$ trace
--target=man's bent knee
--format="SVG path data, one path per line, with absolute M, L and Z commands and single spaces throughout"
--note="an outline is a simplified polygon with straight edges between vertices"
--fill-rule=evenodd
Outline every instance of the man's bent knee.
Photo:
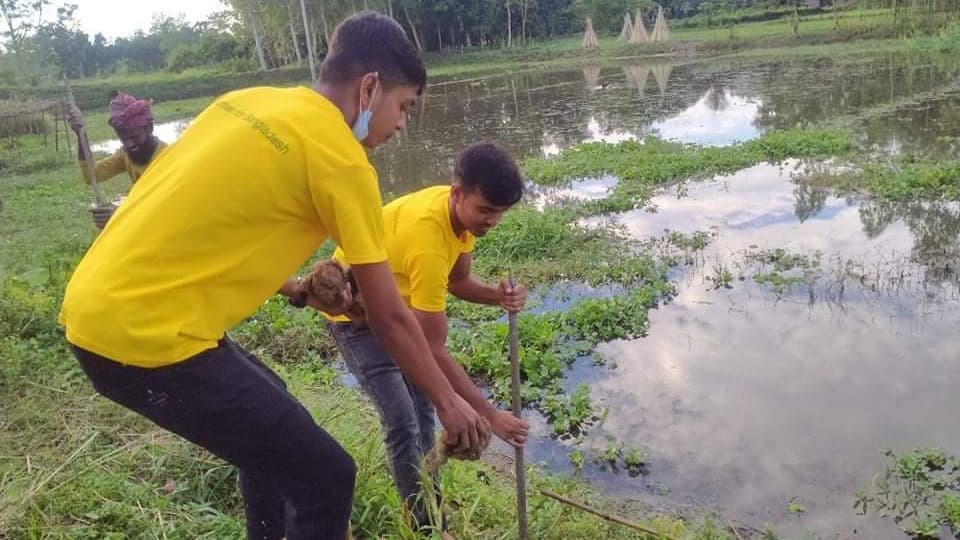
M 319 486 L 324 486 L 334 490 L 340 491 L 347 495 L 352 495 L 357 473 L 357 466 L 353 458 L 343 448 L 338 445 L 314 456 L 308 471 L 304 471 L 304 480 Z

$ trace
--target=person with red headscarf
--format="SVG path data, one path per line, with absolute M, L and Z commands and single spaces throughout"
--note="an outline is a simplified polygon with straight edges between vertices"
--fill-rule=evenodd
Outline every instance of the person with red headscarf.
M 101 182 L 126 173 L 133 184 L 140 178 L 150 163 L 161 154 L 167 145 L 153 134 L 154 125 L 150 102 L 118 91 L 109 106 L 109 124 L 114 130 L 122 145 L 114 154 L 96 162 L 96 180 Z M 106 203 L 91 210 L 96 225 L 102 230 L 116 209 L 116 204 Z M 83 120 L 78 110 L 74 109 L 69 116 L 68 121 L 77 134 L 83 126 Z M 81 169 L 84 179 L 87 183 L 91 182 L 82 151 L 78 150 Z

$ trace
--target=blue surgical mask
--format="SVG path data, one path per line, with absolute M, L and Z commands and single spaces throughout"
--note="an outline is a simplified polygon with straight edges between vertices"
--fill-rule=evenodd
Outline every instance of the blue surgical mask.
M 362 97 L 360 101 L 360 111 L 352 129 L 353 134 L 357 141 L 362 142 L 366 139 L 369 134 L 369 125 L 373 115 L 372 109 L 375 98 L 379 89 L 379 81 L 377 85 L 374 89 L 369 106 L 368 110 L 363 110 Z

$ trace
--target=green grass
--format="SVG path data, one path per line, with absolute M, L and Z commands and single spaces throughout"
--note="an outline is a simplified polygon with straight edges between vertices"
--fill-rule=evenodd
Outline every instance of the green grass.
M 618 144 L 598 143 L 585 143 L 569 148 L 553 158 L 534 158 L 524 163 L 524 172 L 536 184 L 551 186 L 569 184 L 572 180 L 612 175 L 620 181 L 607 198 L 585 204 L 580 211 L 588 215 L 633 208 L 646 202 L 650 196 L 652 188 L 673 182 L 734 172 L 764 161 L 776 162 L 791 157 L 807 157 L 841 155 L 849 151 L 853 145 L 850 135 L 844 131 L 822 128 L 771 131 L 756 139 L 724 147 L 704 147 L 699 145 L 669 142 L 650 136 L 641 141 L 626 141 Z
M 867 194 L 891 201 L 924 200 L 941 200 L 952 201 L 960 199 L 960 161 L 947 159 L 943 160 L 907 155 L 893 159 L 865 156 L 850 160 L 846 167 L 812 171 L 810 174 L 797 179 L 798 182 L 833 190 L 840 194 Z
M 259 71 L 235 73 L 221 73 L 214 70 L 193 70 L 180 74 L 157 72 L 73 81 L 71 85 L 78 106 L 85 110 L 105 109 L 112 92 L 120 90 L 133 95 L 152 98 L 158 102 L 179 100 L 205 96 L 214 96 L 233 89 L 260 85 L 289 86 L 309 81 L 309 71 L 302 68 L 284 68 L 268 71 Z M 0 99 L 6 99 L 12 96 L 23 95 L 51 99 L 60 99 L 66 94 L 61 83 L 38 87 L 0 87 Z
M 751 40 L 760 40 L 776 37 L 786 37 L 793 38 L 793 29 L 791 17 L 776 20 L 738 24 L 733 26 L 734 39 Z M 871 10 L 862 14 L 854 11 L 841 14 L 840 18 L 841 32 L 847 32 L 872 28 L 892 24 L 892 14 L 888 11 Z M 684 41 L 717 42 L 730 39 L 730 28 L 725 27 L 680 29 L 672 34 L 676 39 Z M 802 17 L 799 26 L 799 35 L 827 35 L 835 33 L 833 14 L 824 14 Z
M 630 284 L 646 280 L 657 272 L 653 259 L 635 254 L 634 245 L 615 229 L 599 227 L 588 228 L 577 223 L 578 214 L 567 206 L 551 207 L 542 212 L 528 205 L 522 205 L 508 212 L 499 225 L 477 243 L 476 254 L 476 273 L 490 279 L 498 279 L 511 272 L 522 282 L 528 285 L 545 285 L 567 280 L 596 284 L 609 283 Z
M 243 538 L 242 511 L 235 471 L 210 455 L 94 394 L 63 345 L 35 348 L 8 338 L 0 342 L 0 350 L 5 360 L 26 363 L 24 377 L 4 383 L 3 435 L 0 444 L 0 531 L 9 539 L 200 538 Z M 360 467 L 352 523 L 357 538 L 411 538 L 402 523 L 399 501 L 389 477 L 375 413 L 358 392 L 339 386 L 328 364 L 305 362 L 295 366 L 274 365 L 311 412 L 351 453 Z M 513 527 L 513 484 L 488 465 L 453 461 L 443 470 L 442 485 L 452 526 L 460 538 L 499 538 Z M 582 485 L 530 471 L 530 531 L 536 538 L 638 538 L 628 531 L 565 508 L 538 495 L 538 489 L 545 488 L 599 504 L 604 502 Z M 647 523 L 663 531 L 682 533 L 686 526 L 677 519 L 657 519 Z
M 861 55 L 871 55 L 901 52 L 917 52 L 928 56 L 939 56 L 952 61 L 948 56 L 960 52 L 960 24 L 953 23 L 939 31 L 934 35 L 923 35 L 912 37 L 895 37 L 892 28 L 880 26 L 882 30 L 872 32 L 853 40 L 830 43 L 801 43 L 793 46 L 775 47 L 756 47 L 742 50 L 731 55 L 740 58 L 759 58 L 774 57 L 778 58 L 804 56 L 834 57 Z M 889 24 L 889 20 L 885 19 L 882 21 Z
M 794 36 L 791 20 L 785 19 L 735 24 L 732 35 L 729 26 L 678 28 L 672 32 L 673 41 L 667 43 L 627 44 L 618 40 L 616 36 L 600 36 L 598 49 L 586 50 L 581 47 L 581 35 L 517 45 L 510 49 L 501 48 L 461 52 L 428 53 L 425 58 L 430 75 L 443 77 L 495 72 L 508 68 L 512 71 L 524 69 L 542 69 L 556 66 L 660 54 L 707 55 L 745 51 L 741 54 L 795 54 L 795 50 L 802 47 L 808 53 L 816 53 L 821 46 L 828 50 L 842 50 L 848 47 L 865 50 L 870 49 L 873 45 L 861 46 L 858 40 L 894 37 L 892 12 L 885 10 L 844 11 L 840 16 L 840 28 L 835 30 L 833 14 L 821 14 L 803 17 L 799 27 L 799 37 Z M 904 50 L 910 46 L 902 40 L 885 39 L 882 44 L 886 50 Z

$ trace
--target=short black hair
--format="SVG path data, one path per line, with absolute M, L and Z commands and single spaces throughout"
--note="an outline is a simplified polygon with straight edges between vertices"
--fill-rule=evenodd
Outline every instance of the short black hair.
M 390 17 L 371 11 L 363 11 L 345 19 L 336 27 L 320 71 L 320 80 L 332 84 L 341 84 L 349 82 L 370 72 L 377 72 L 385 88 L 391 88 L 399 85 L 416 86 L 419 94 L 425 89 L 427 79 L 426 71 L 419 53 L 399 23 Z
M 524 182 L 518 166 L 510 155 L 494 142 L 479 142 L 468 145 L 458 156 L 455 167 L 455 179 L 464 188 L 468 190 L 476 189 L 492 204 L 498 206 L 512 206 L 521 200 L 524 192 Z

